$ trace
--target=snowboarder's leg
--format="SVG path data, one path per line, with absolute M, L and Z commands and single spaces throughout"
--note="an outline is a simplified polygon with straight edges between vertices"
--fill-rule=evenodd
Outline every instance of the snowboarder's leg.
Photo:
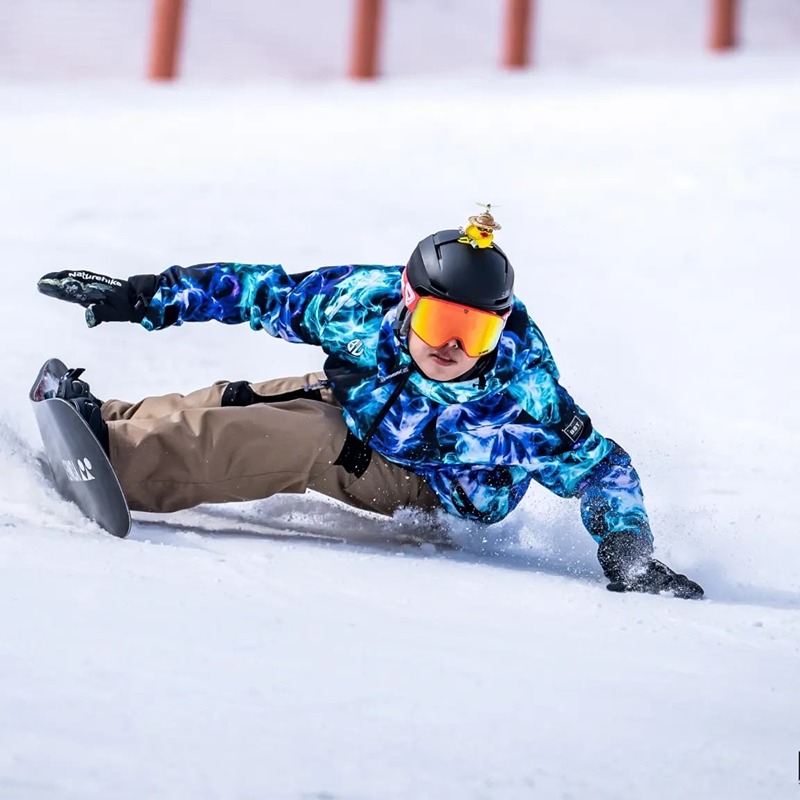
M 326 389 L 315 388 L 316 375 L 251 385 L 220 384 L 185 397 L 174 395 L 146 400 L 123 411 L 123 418 L 108 418 L 111 460 L 132 510 L 172 511 L 201 504 L 259 499 L 278 493 L 301 493 L 310 488 L 360 508 L 387 514 L 407 505 L 430 509 L 438 506 L 435 496 L 424 480 L 373 453 L 366 469 L 354 472 L 341 457 L 349 435 L 340 409 Z M 218 405 L 232 386 L 243 405 Z M 218 397 L 216 407 L 206 406 Z M 257 399 L 245 396 L 252 390 Z M 311 395 L 320 399 L 297 399 Z M 173 408 L 166 416 L 159 412 Z
M 194 391 L 186 395 L 175 393 L 147 398 L 135 403 L 118 400 L 107 400 L 101 408 L 105 422 L 132 419 L 154 419 L 167 416 L 184 409 L 217 408 L 223 403 L 223 395 L 228 387 L 235 385 L 228 381 L 219 381 L 208 387 Z M 318 384 L 324 377 L 324 373 L 311 373 L 304 376 L 277 379 L 255 384 L 248 384 L 258 395 L 275 396 Z M 333 397 L 324 396 L 324 389 L 322 399 L 331 402 Z
M 105 402 L 102 408 L 103 417 L 106 422 L 136 418 L 140 419 L 156 419 L 160 417 L 167 417 L 171 414 L 184 409 L 193 408 L 210 408 L 219 406 L 221 394 L 227 384 L 226 380 L 209 387 L 195 391 L 187 395 L 175 393 L 160 396 L 148 397 L 135 403 L 112 399 Z
M 411 507 L 426 511 L 433 511 L 442 507 L 433 490 L 424 479 L 372 451 L 366 471 L 357 476 L 347 470 L 341 462 L 341 449 L 337 459 L 340 463 L 312 477 L 308 484 L 309 488 L 358 508 L 386 515 L 390 515 L 401 508 Z

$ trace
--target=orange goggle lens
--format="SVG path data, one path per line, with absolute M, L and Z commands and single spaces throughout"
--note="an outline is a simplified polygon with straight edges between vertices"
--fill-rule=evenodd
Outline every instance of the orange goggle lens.
M 475 358 L 491 352 L 498 344 L 508 315 L 501 316 L 485 311 L 431 297 L 420 297 L 411 315 L 410 328 L 429 346 L 437 348 L 454 339 L 458 340 L 468 356 Z

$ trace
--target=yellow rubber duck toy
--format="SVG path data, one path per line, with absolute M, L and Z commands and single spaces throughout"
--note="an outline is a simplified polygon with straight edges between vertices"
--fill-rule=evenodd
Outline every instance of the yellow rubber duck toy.
M 468 217 L 468 224 L 464 230 L 464 237 L 458 240 L 463 243 L 468 244 L 477 249 L 482 249 L 492 247 L 493 241 L 494 231 L 500 230 L 502 226 L 496 222 L 490 211 L 491 205 L 487 204 L 483 213 Z

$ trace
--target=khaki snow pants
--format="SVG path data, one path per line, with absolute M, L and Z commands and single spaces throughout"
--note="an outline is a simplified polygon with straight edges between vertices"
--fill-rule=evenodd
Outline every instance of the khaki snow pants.
M 263 400 L 288 393 L 307 395 L 302 390 L 324 379 L 322 372 L 249 385 L 262 401 L 251 405 L 221 405 L 226 388 L 232 385 L 224 381 L 184 396 L 176 394 L 147 398 L 134 404 L 112 399 L 101 406 L 109 431 L 110 457 L 131 510 L 169 512 L 204 504 L 262 499 L 277 493 L 304 493 L 308 488 L 356 507 L 387 515 L 406 505 L 430 511 L 441 506 L 425 480 L 372 451 L 368 466 L 360 477 L 339 464 L 346 441 L 349 447 L 358 442 L 348 432 L 340 407 L 327 386 L 314 393 L 322 399 L 290 398 L 267 403 Z

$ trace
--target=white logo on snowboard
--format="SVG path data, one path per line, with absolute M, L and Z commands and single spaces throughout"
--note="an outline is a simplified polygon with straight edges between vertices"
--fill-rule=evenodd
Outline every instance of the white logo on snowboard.
M 74 461 L 66 459 L 62 459 L 63 466 L 69 480 L 73 482 L 83 482 L 96 480 L 92 473 L 92 464 L 88 458 L 79 458 Z

